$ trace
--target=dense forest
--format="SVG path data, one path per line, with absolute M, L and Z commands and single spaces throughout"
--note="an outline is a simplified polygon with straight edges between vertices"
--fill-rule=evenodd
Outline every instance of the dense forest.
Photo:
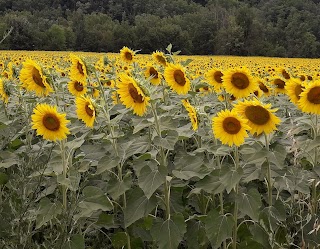
M 4 42 L 0 45 L 0 49 L 27 50 L 63 50 L 109 52 L 118 52 L 124 45 L 133 49 L 141 50 L 140 53 L 149 53 L 156 50 L 162 50 L 170 43 L 184 54 L 210 54 L 264 56 L 291 57 L 320 57 L 320 0 L 192 0 L 75 0 L 66 1 L 61 0 L 0 0 L 0 39 L 13 26 L 13 30 Z

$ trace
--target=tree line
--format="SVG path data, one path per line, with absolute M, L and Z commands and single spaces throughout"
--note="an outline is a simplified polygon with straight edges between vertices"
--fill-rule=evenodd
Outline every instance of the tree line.
M 13 27 L 10 36 L 0 45 L 0 49 L 25 50 L 60 50 L 110 52 L 117 52 L 124 46 L 139 50 L 143 53 L 150 53 L 156 50 L 163 50 L 169 43 L 173 43 L 173 49 L 181 50 L 183 54 L 201 54 L 257 56 L 296 57 L 320 57 L 320 0 L 193 0 L 157 0 L 72 0 L 68 1 L 58 0 L 21 0 L 17 1 L 7 0 L 0 0 L 0 36 Z

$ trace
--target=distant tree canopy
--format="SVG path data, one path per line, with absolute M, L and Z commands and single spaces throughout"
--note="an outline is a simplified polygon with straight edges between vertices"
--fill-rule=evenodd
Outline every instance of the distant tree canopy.
M 320 57 L 320 0 L 178 0 L 174 1 L 168 0 L 73 0 L 66 1 L 61 0 L 0 0 L 0 36 L 12 26 L 14 30 L 6 40 L 0 45 L 0 49 L 49 50 L 63 50 L 109 52 L 117 52 L 125 45 L 133 49 L 140 49 L 142 53 L 150 53 L 156 50 L 162 50 L 170 43 L 184 54 L 210 54 L 264 56 L 291 57 Z

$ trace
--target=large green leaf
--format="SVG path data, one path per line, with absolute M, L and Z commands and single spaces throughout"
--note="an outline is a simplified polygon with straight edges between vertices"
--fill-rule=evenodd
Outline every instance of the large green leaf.
M 208 243 L 208 239 L 207 239 L 204 225 L 202 222 L 193 220 L 189 220 L 187 224 L 186 241 L 187 241 L 188 249 L 197 249 L 202 248 Z
M 203 156 L 202 154 L 198 155 L 192 155 L 185 153 L 180 153 L 177 157 L 177 158 L 174 162 L 175 168 L 172 172 L 173 175 L 180 179 L 187 180 L 188 180 L 194 177 L 197 177 L 201 179 L 203 178 L 210 172 L 208 168 L 204 166 L 203 160 Z
M 267 249 L 272 248 L 270 245 L 269 240 L 269 236 L 268 234 L 259 224 L 255 223 L 254 225 L 250 226 L 250 230 L 255 241 L 262 245 L 263 247 Z
M 243 174 L 243 169 L 240 167 L 237 168 L 237 169 L 225 167 L 221 170 L 220 180 L 225 187 L 227 192 L 230 193 L 231 191 L 236 185 L 240 180 Z
M 143 191 L 139 188 L 135 188 L 127 194 L 127 205 L 125 209 L 124 210 L 124 221 L 125 227 L 129 226 L 133 223 L 141 218 L 146 216 L 155 208 L 156 204 L 157 201 L 155 196 L 151 196 L 150 200 L 144 195 Z
M 62 249 L 85 249 L 85 241 L 83 237 L 83 235 L 79 234 L 75 234 L 71 236 L 70 240 L 66 240 L 68 241 L 62 246 Z
M 42 198 L 39 204 L 39 209 L 37 210 L 36 225 L 36 229 L 38 229 L 54 218 L 58 215 L 62 213 L 62 209 L 63 209 L 62 205 L 60 202 L 56 202 L 52 203 L 48 198 Z
M 166 134 L 161 137 L 160 136 L 156 136 L 153 140 L 154 144 L 166 149 L 171 150 L 173 150 L 175 145 L 178 140 L 179 135 L 177 131 L 173 131 L 171 130 L 167 132 L 166 133 Z
M 146 152 L 149 148 L 150 146 L 150 142 L 148 137 L 146 136 L 142 137 L 138 137 L 132 136 L 128 142 L 128 139 L 127 138 L 119 143 L 119 151 L 120 157 L 124 160 L 136 154 L 142 154 Z
M 131 172 L 127 172 L 127 174 L 122 178 L 124 179 L 120 180 L 119 179 L 115 177 L 111 178 L 108 182 L 108 187 L 107 191 L 110 196 L 115 200 L 131 188 L 132 180 L 131 176 Z
M 218 170 L 213 170 L 210 174 L 206 176 L 195 184 L 196 188 L 202 189 L 208 193 L 212 193 L 214 194 L 221 193 L 225 188 L 224 184 L 220 181 L 220 170 L 216 169 Z
M 260 193 L 255 189 L 251 189 L 246 193 L 241 193 L 237 198 L 238 206 L 240 211 L 245 214 L 249 216 L 252 220 L 257 221 L 258 221 L 259 215 L 259 209 L 261 206 L 261 200 Z
M 186 223 L 185 223 L 183 215 L 181 213 L 177 213 L 173 215 L 172 214 L 171 218 L 164 221 L 156 222 L 154 226 L 152 227 L 151 232 L 153 238 L 157 241 L 158 247 L 160 249 L 177 249 L 179 245 L 179 244 L 182 240 L 183 236 L 186 231 Z
M 140 175 L 138 177 L 138 182 L 139 186 L 143 191 L 147 198 L 149 199 L 152 195 L 165 181 L 165 175 L 161 174 L 158 168 L 154 169 L 152 169 L 148 166 L 146 166 L 140 171 Z
M 113 157 L 109 155 L 101 158 L 98 163 L 97 168 L 96 174 L 100 174 L 117 166 L 119 162 L 119 158 L 113 158 Z
M 232 237 L 232 230 L 234 222 L 233 217 L 229 215 L 220 215 L 217 210 L 213 210 L 208 213 L 208 215 L 205 220 L 205 227 L 207 235 L 211 243 L 213 249 L 219 248 L 221 244 L 223 241 Z

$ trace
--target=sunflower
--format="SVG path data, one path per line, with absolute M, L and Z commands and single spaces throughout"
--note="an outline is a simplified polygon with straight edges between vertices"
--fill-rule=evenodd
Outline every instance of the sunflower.
M 223 87 L 222 82 L 222 78 L 223 74 L 222 71 L 216 68 L 212 68 L 212 69 L 208 71 L 205 75 L 205 77 L 209 84 L 213 86 L 215 91 L 215 92 L 220 93 Z
M 95 120 L 96 114 L 96 110 L 90 98 L 82 96 L 78 97 L 77 97 L 75 101 L 76 103 L 76 112 L 79 119 L 83 121 L 86 125 L 87 127 L 91 127 L 92 129 Z
M 147 109 L 146 108 L 149 102 L 150 98 L 150 97 L 146 96 L 138 84 L 134 79 L 129 76 L 125 74 L 124 74 L 120 76 L 120 83 L 118 84 L 118 88 L 117 92 L 119 95 L 120 100 L 126 107 L 127 108 L 131 108 L 135 114 L 141 116 L 145 113 Z
M 22 87 L 26 88 L 29 91 L 35 91 L 36 95 L 40 97 L 49 95 L 49 93 L 53 92 L 53 90 L 50 85 L 49 85 L 41 67 L 34 61 L 29 59 L 23 63 L 23 66 L 20 72 L 20 79 L 22 83 Z
M 152 55 L 152 56 L 157 63 L 161 65 L 165 66 L 167 65 L 167 61 L 164 53 L 159 51 L 155 51 L 157 52 L 153 52 Z
M 212 122 L 212 128 L 214 136 L 222 142 L 222 144 L 227 144 L 231 147 L 233 145 L 239 146 L 244 143 L 246 137 L 248 137 L 247 130 L 250 130 L 250 128 L 247 124 L 247 120 L 238 116 L 234 110 L 230 111 L 231 110 L 223 110 L 218 113 L 216 117 L 213 117 Z
M 71 80 L 75 80 L 84 84 L 85 84 L 87 77 L 87 68 L 83 60 L 81 59 L 77 56 L 73 54 L 70 55 L 71 59 L 71 63 L 72 63 L 70 70 L 70 76 Z
M 2 99 L 2 101 L 6 104 L 8 103 L 9 99 L 9 97 L 7 87 L 5 82 L 0 78 L 0 95 Z
M 87 91 L 87 87 L 83 83 L 76 80 L 73 80 L 68 83 L 68 89 L 71 94 L 78 97 L 79 96 L 84 95 Z
M 300 80 L 298 79 L 292 78 L 286 83 L 285 87 L 286 93 L 289 97 L 292 103 L 298 105 L 299 99 L 300 99 L 300 95 L 303 91 L 304 90 L 304 86 Z
M 171 89 L 175 91 L 179 94 L 187 94 L 190 89 L 190 82 L 188 78 L 186 77 L 184 68 L 181 65 L 169 64 L 168 65 L 165 69 L 164 74 L 165 79 L 167 83 L 171 88 Z
M 286 92 L 285 88 L 286 82 L 285 83 L 284 79 L 278 78 L 276 78 L 272 80 L 271 84 L 275 86 L 275 93 L 281 93 L 285 94 Z
M 233 95 L 237 98 L 243 98 L 248 96 L 252 93 L 257 89 L 257 84 L 254 80 L 250 73 L 250 71 L 246 68 L 233 68 L 228 70 L 227 70 L 222 77 L 223 82 L 223 86 L 225 87 L 226 92 L 227 92 Z
M 70 134 L 69 130 L 66 126 L 70 121 L 66 119 L 66 114 L 58 113 L 56 106 L 51 106 L 47 104 L 38 104 L 33 111 L 35 113 L 31 116 L 32 122 L 32 129 L 37 130 L 37 135 L 42 135 L 44 139 L 52 141 L 61 140 L 65 139 L 67 136 L 67 134 Z
M 195 130 L 195 132 L 198 128 L 198 122 L 197 113 L 194 107 L 190 104 L 188 100 L 182 100 L 182 103 L 185 108 L 188 112 L 189 118 L 190 118 L 193 130 Z
M 240 115 L 244 118 L 248 119 L 248 124 L 251 128 L 250 133 L 258 135 L 262 133 L 268 134 L 277 129 L 276 126 L 282 121 L 278 117 L 273 114 L 277 109 L 271 109 L 271 104 L 263 104 L 257 100 L 252 100 L 248 101 L 246 100 L 243 102 L 239 102 L 234 106 L 234 110 Z
M 134 51 L 125 46 L 120 50 L 120 58 L 125 62 L 126 62 L 130 63 L 134 61 L 134 57 L 135 55 Z
M 159 85 L 161 81 L 160 73 L 152 66 L 150 65 L 148 65 L 146 70 L 145 73 L 145 77 L 147 78 L 152 77 L 150 81 L 151 81 L 151 83 L 155 85 Z
M 320 80 L 316 80 L 316 81 L 311 82 L 308 84 L 300 95 L 300 99 L 299 99 L 298 103 L 301 108 L 303 112 L 315 114 L 320 114 Z
M 268 85 L 259 80 L 257 80 L 258 86 L 261 91 L 262 91 L 265 96 L 269 96 L 271 95 L 271 91 Z
M 284 68 L 277 68 L 276 70 L 284 79 L 289 80 L 291 78 L 289 72 L 288 74 L 288 70 Z

